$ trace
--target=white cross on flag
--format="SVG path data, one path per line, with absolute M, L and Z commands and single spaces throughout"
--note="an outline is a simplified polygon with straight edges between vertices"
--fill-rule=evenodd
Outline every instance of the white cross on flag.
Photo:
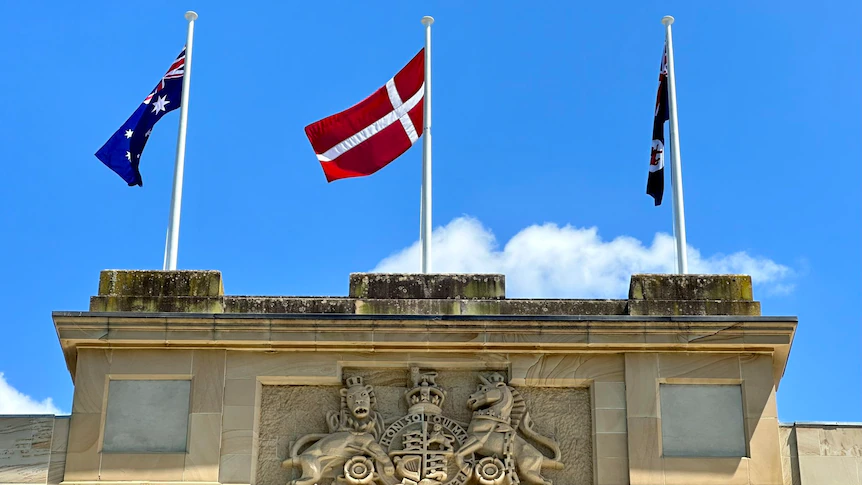
M 344 178 L 370 175 L 381 169 L 409 149 L 423 133 L 424 55 L 423 48 L 408 64 L 383 86 L 366 99 L 346 110 L 306 126 L 305 131 L 329 182 Z

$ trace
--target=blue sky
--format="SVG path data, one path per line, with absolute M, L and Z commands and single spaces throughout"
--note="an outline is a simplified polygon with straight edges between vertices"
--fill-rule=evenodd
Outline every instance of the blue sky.
M 61 410 L 70 410 L 72 388 L 50 317 L 51 310 L 85 310 L 102 268 L 159 269 L 162 263 L 178 117 L 173 112 L 157 125 L 142 157 L 143 188 L 130 188 L 93 156 L 160 78 L 185 42 L 185 9 L 197 10 L 179 261 L 180 269 L 221 269 L 229 294 L 347 295 L 348 273 L 376 269 L 411 269 L 418 232 L 421 149 L 417 146 L 374 176 L 327 184 L 303 131 L 305 125 L 354 104 L 381 86 L 423 46 L 422 15 L 434 15 L 433 74 L 435 268 L 450 271 L 505 271 L 512 296 L 624 297 L 630 272 L 667 270 L 672 259 L 670 203 L 655 208 L 645 191 L 653 109 L 663 37 L 662 15 L 673 14 L 686 217 L 694 271 L 750 271 L 766 315 L 798 315 L 800 323 L 778 399 L 780 420 L 862 421 L 862 372 L 860 319 L 860 87 L 862 79 L 858 2 L 775 2 L 542 2 L 532 9 L 519 2 L 248 2 L 19 2 L 7 4 L 0 19 L 0 55 L 7 74 L 0 79 L 6 123 L 0 131 L 0 153 L 6 170 L 0 181 L 3 318 L 0 346 L 0 391 L 22 402 L 51 400 Z

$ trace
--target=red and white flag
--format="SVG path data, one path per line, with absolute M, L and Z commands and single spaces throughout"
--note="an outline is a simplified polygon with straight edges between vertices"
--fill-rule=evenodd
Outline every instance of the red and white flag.
M 383 86 L 366 99 L 346 110 L 306 126 L 305 131 L 329 182 L 344 178 L 370 175 L 381 169 L 409 149 L 423 133 L 424 55 L 423 48 L 408 64 Z

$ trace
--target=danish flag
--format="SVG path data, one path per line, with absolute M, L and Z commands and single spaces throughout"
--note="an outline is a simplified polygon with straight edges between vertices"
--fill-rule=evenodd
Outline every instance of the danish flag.
M 423 48 L 409 63 L 382 87 L 355 106 L 306 126 L 305 131 L 329 182 L 344 178 L 370 175 L 381 169 L 409 149 L 423 133 L 424 59 Z

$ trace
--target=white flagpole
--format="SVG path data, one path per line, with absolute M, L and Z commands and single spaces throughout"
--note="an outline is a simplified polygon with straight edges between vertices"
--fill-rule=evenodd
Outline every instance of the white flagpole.
M 432 195 L 431 182 L 432 178 L 431 131 L 431 25 L 434 21 L 433 17 L 426 16 L 422 18 L 422 23 L 425 27 L 425 46 L 424 59 L 425 63 L 423 109 L 423 167 L 421 197 L 421 215 L 420 230 L 421 252 L 421 273 L 429 273 L 431 269 L 431 247 L 432 221 L 431 217 Z
M 666 29 L 666 37 L 668 64 L 669 115 L 670 121 L 671 170 L 674 222 L 674 229 L 677 257 L 677 270 L 680 275 L 688 273 L 685 223 L 679 138 L 676 91 L 675 86 L 674 56 L 671 25 L 674 21 L 673 16 L 666 16 L 661 20 Z
M 180 112 L 179 127 L 173 185 L 170 207 L 170 212 L 164 260 L 163 270 L 176 270 L 180 221 L 186 138 L 190 80 L 191 76 L 194 24 L 198 16 L 194 11 L 187 11 L 185 17 L 188 22 L 183 81 Z

